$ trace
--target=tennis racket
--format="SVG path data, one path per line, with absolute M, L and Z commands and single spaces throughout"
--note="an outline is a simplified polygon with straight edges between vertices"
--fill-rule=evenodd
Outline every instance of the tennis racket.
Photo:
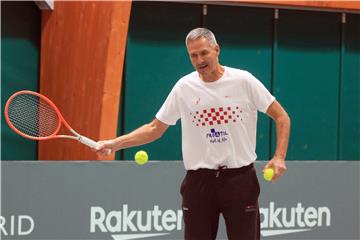
M 98 147 L 98 143 L 86 137 L 81 135 L 71 128 L 69 124 L 65 120 L 59 110 L 53 102 L 44 95 L 32 91 L 24 90 L 14 93 L 7 101 L 5 107 L 5 118 L 10 128 L 18 134 L 26 138 L 34 140 L 46 140 L 60 138 L 74 139 L 94 149 Z M 72 135 L 60 135 L 58 134 L 62 126 L 69 130 Z

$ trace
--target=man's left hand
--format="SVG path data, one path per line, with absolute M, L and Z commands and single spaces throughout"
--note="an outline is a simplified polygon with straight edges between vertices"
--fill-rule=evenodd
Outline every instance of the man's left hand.
M 284 173 L 287 169 L 285 162 L 285 159 L 280 157 L 274 156 L 265 166 L 263 170 L 263 171 L 267 168 L 272 168 L 274 171 L 274 175 L 272 179 L 272 181 L 275 181 L 279 179 Z

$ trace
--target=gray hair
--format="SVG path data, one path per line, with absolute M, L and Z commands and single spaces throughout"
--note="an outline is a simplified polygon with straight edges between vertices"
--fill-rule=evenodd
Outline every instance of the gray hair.
M 215 36 L 209 29 L 203 28 L 196 28 L 192 30 L 188 33 L 188 34 L 185 41 L 186 46 L 188 46 L 188 42 L 192 40 L 194 40 L 202 38 L 206 38 L 209 42 L 212 47 L 214 47 L 218 44 L 217 43 Z

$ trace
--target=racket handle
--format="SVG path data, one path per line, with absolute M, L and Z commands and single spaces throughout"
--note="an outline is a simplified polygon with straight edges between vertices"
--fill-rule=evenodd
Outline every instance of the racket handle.
M 94 149 L 96 149 L 99 145 L 98 143 L 84 136 L 79 136 L 78 140 L 82 143 Z
M 94 141 L 89 138 L 83 136 L 79 136 L 78 140 L 82 143 L 94 149 L 95 149 L 100 146 L 97 142 Z M 111 150 L 109 149 L 107 149 L 106 154 L 109 155 L 111 154 Z
M 79 136 L 78 140 L 82 143 L 94 149 L 97 149 L 95 148 L 99 147 L 99 144 L 98 143 L 84 136 Z M 107 149 L 106 154 L 106 155 L 110 155 L 112 153 L 111 149 Z

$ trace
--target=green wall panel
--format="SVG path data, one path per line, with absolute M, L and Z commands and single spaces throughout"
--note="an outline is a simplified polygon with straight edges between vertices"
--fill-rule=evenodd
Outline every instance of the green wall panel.
M 207 27 L 213 31 L 221 48 L 220 62 L 224 65 L 249 71 L 261 81 L 266 86 L 269 91 L 271 90 L 272 45 L 272 35 L 273 9 L 268 9 L 239 7 L 221 6 L 209 5 L 206 23 Z M 269 159 L 270 120 L 266 115 L 259 113 L 258 118 L 257 141 L 257 151 L 258 159 L 265 160 Z
M 207 17 L 202 16 L 202 5 L 179 3 L 133 2 L 127 47 L 120 120 L 119 125 L 119 134 L 126 133 L 152 120 L 176 81 L 182 76 L 193 70 L 188 58 L 184 43 L 184 39 L 189 30 L 202 25 L 214 31 L 221 48 L 220 62 L 224 65 L 247 70 L 255 75 L 269 89 L 288 112 L 292 121 L 291 135 L 287 159 L 292 160 L 360 160 L 360 155 L 360 69 L 360 14 L 347 14 L 347 22 L 342 26 L 340 13 L 319 12 L 294 10 L 279 10 L 279 19 L 273 20 L 275 9 L 208 5 Z M 135 152 L 141 149 L 148 150 L 151 159 L 181 159 L 181 135 L 179 122 L 175 127 L 171 127 L 160 141 L 143 146 L 126 150 L 117 155 L 117 159 L 132 159 Z M 275 127 L 266 115 L 259 113 L 257 144 L 258 159 L 267 160 L 272 156 L 276 144 Z
M 293 11 L 280 11 L 278 23 L 278 50 L 275 56 L 277 60 L 275 68 L 274 93 L 287 110 L 292 120 L 291 136 L 287 159 L 292 160 L 335 160 L 337 155 L 338 98 L 339 64 L 340 30 L 340 15 L 336 13 L 328 13 Z M 272 140 L 275 142 L 275 135 Z
M 124 79 L 124 96 L 121 109 L 123 118 L 119 122 L 120 134 L 127 133 L 142 125 L 152 121 L 174 85 L 182 76 L 193 71 L 185 46 L 185 38 L 187 33 L 192 29 L 200 25 L 201 15 L 201 6 L 194 4 L 184 4 L 145 2 L 133 2 L 130 21 L 127 45 Z M 170 127 L 161 139 L 153 143 L 143 146 L 127 149 L 121 154 L 117 155 L 117 159 L 133 159 L 134 153 L 141 149 L 146 150 L 149 154 L 150 159 L 163 160 L 182 160 L 180 120 L 176 126 Z
M 40 16 L 40 11 L 34 2 L 2 2 L 1 5 L 1 26 L 2 30 L 1 37 L 1 97 L 2 113 L 3 113 L 6 101 L 10 95 L 19 90 L 25 89 L 37 91 L 38 87 L 39 69 L 40 25 L 41 27 Z M 16 134 L 8 127 L 2 114 L 1 115 L 1 160 L 37 160 L 37 145 L 35 141 L 28 140 L 21 137 Z
M 341 89 L 341 108 L 340 112 L 339 151 L 339 158 L 343 160 L 360 160 L 360 14 L 347 14 L 347 20 L 344 26 L 344 44 L 343 65 L 343 69 Z

